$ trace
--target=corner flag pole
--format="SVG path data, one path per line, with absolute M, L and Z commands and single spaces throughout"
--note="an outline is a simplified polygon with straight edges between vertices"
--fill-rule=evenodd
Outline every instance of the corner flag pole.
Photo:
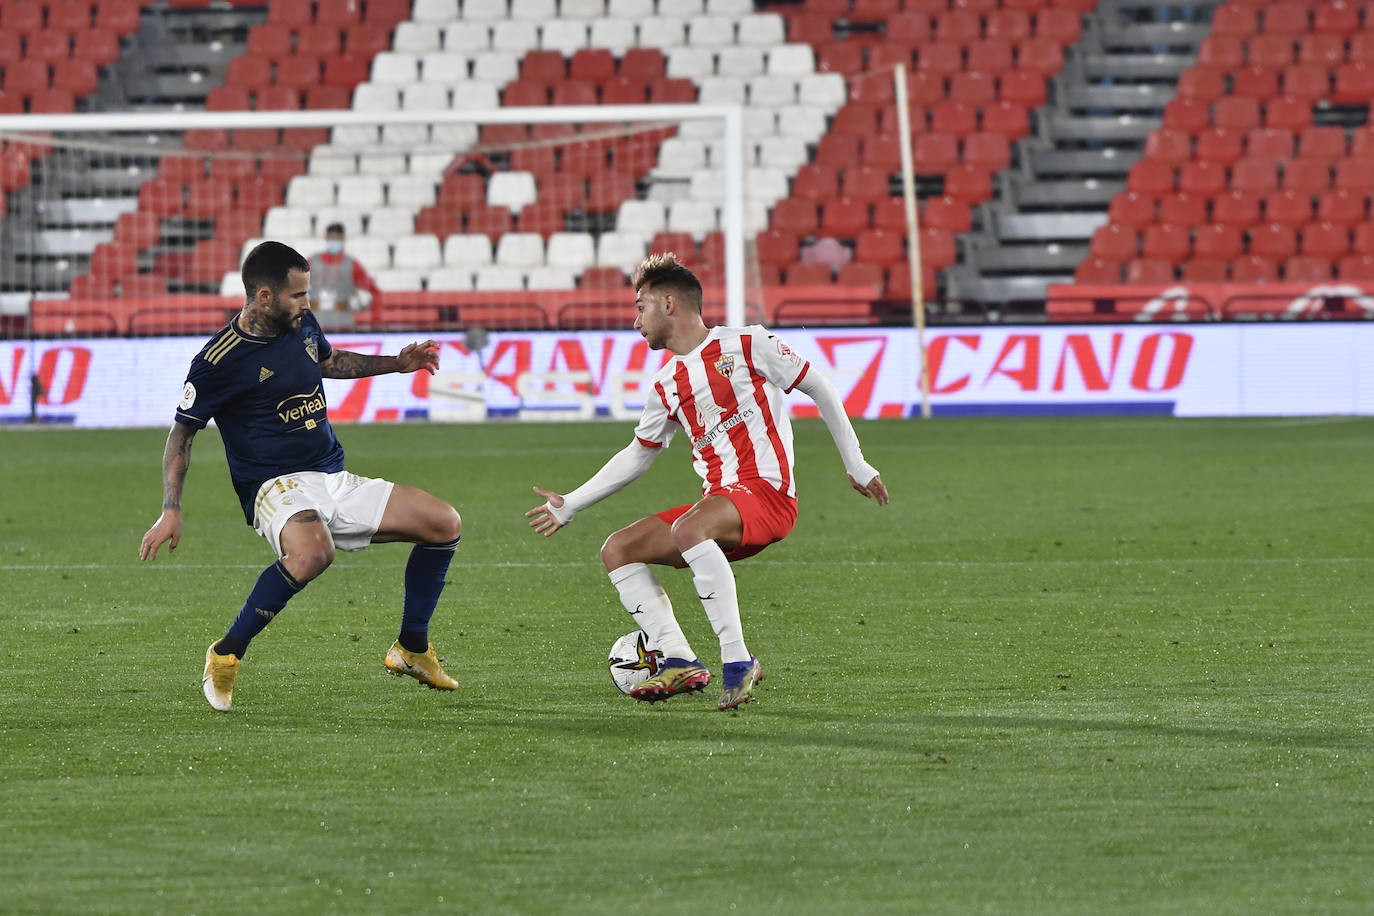
M 894 73 L 898 126 L 909 256 L 908 263 L 911 279 L 913 318 L 917 340 L 919 364 L 919 381 L 922 419 L 931 419 L 930 383 L 925 340 L 925 318 L 917 203 L 914 180 L 914 164 L 906 72 L 905 64 L 897 64 Z

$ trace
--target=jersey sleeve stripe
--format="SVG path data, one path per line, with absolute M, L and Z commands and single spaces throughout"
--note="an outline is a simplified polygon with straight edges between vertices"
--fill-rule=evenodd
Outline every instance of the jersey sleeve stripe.
M 663 447 L 663 443 L 651 441 L 638 436 L 636 436 L 636 441 L 642 446 L 655 449 Z
M 784 393 L 791 393 L 802 381 L 808 373 L 810 366 L 809 361 L 804 363 L 800 372 L 790 385 L 784 389 Z

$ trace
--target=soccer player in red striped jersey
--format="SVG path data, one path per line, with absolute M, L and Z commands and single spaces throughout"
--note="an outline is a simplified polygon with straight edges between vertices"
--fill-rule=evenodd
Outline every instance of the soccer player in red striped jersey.
M 570 522 L 575 514 L 624 487 L 646 471 L 680 427 L 690 437 L 694 467 L 703 480 L 703 497 L 695 503 L 656 513 L 610 535 L 600 556 L 627 612 L 666 658 L 660 672 L 631 690 L 634 698 L 652 702 L 704 688 L 712 677 L 689 646 L 651 564 L 690 568 L 699 597 L 719 639 L 725 685 L 717 708 L 732 709 L 748 701 L 763 670 L 744 642 L 732 562 L 753 555 L 789 534 L 796 520 L 792 433 L 782 396 L 796 388 L 814 400 L 839 450 L 852 488 L 883 506 L 889 494 L 876 469 L 867 463 L 837 392 L 823 376 L 763 326 L 706 328 L 701 315 L 702 291 L 698 279 L 670 253 L 651 255 L 638 266 L 633 279 L 638 313 L 634 326 L 654 350 L 667 349 L 674 355 L 656 375 L 633 441 L 585 483 L 566 495 L 534 487 L 545 503 L 526 512 L 531 528 L 548 537 Z

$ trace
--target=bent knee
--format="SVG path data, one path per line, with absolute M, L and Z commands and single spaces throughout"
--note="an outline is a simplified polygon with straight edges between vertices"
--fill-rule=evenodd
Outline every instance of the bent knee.
M 710 537 L 696 521 L 689 516 L 683 516 L 673 523 L 670 530 L 675 545 L 679 551 L 689 549 Z
M 600 554 L 600 559 L 608 572 L 625 565 L 636 561 L 631 555 L 629 540 L 622 531 L 617 531 L 608 537 L 601 547 Z
M 303 584 L 319 576 L 331 565 L 335 558 L 335 550 L 332 543 L 326 544 L 312 545 L 308 548 L 300 549 L 288 553 L 282 560 L 287 569 L 298 582 Z
M 445 503 L 440 510 L 436 512 L 431 524 L 431 543 L 441 544 L 456 541 L 462 534 L 462 522 L 460 514 L 454 507 Z

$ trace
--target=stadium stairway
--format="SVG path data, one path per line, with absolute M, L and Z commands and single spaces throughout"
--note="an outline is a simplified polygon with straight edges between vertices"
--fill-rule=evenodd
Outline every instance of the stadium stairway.
M 1146 139 L 1143 157 L 1131 167 L 1126 185 L 1111 201 L 1108 221 L 1093 233 L 1090 250 L 1075 272 L 1078 282 L 1102 284 L 1257 283 L 1276 281 L 1316 285 L 1374 279 L 1374 129 L 1368 116 L 1374 100 L 1374 8 L 1335 2 L 1233 2 L 1219 7 L 1194 65 L 1180 74 L 1176 95 L 1164 108 L 1162 122 Z M 1246 313 L 1265 311 L 1249 300 Z

